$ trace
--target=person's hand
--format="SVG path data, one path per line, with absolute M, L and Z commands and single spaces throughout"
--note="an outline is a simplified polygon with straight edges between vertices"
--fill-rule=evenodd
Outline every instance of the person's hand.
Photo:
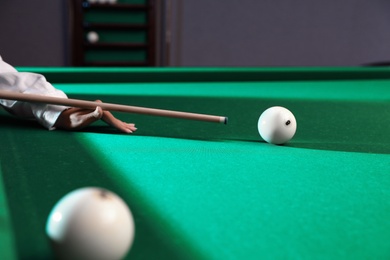
M 120 120 L 116 118 L 108 111 L 104 111 L 103 113 L 102 120 L 108 124 L 123 132 L 128 133 L 132 133 L 137 130 L 137 129 L 133 123 L 127 123 Z
M 61 113 L 56 122 L 54 127 L 67 130 L 79 130 L 85 127 L 102 118 L 103 112 L 100 107 L 96 107 L 96 110 L 77 108 L 73 107 L 65 110 Z
M 79 130 L 87 126 L 100 119 L 109 125 L 125 133 L 132 133 L 137 130 L 137 129 L 133 123 L 127 123 L 120 120 L 116 118 L 108 111 L 103 111 L 101 107 L 97 106 L 95 110 L 78 108 L 70 108 L 63 111 L 57 120 L 55 126 L 62 129 L 71 130 Z M 101 102 L 100 100 L 96 100 L 96 102 Z

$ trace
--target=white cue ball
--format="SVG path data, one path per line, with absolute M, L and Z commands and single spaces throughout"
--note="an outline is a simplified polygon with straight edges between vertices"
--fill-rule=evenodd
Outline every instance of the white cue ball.
M 51 242 L 54 253 L 59 259 L 111 259 L 122 259 L 128 252 L 133 242 L 135 230 L 133 217 L 128 207 L 122 199 L 115 194 L 105 189 L 92 187 L 88 187 L 75 190 L 64 196 L 53 208 L 48 218 L 46 225 L 46 232 Z
M 95 32 L 95 31 L 91 31 L 87 33 L 87 38 L 88 42 L 93 43 L 95 43 L 99 41 L 99 37 L 98 33 Z
M 266 142 L 279 145 L 287 142 L 292 139 L 296 131 L 297 125 L 296 119 L 292 113 L 288 109 L 279 106 L 275 106 L 267 109 L 261 115 L 258 121 L 258 130 L 260 135 Z

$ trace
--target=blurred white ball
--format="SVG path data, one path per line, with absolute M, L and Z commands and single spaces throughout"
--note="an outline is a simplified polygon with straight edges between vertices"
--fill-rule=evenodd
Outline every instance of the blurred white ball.
M 99 41 L 99 37 L 98 33 L 95 32 L 95 31 L 91 31 L 87 33 L 87 38 L 88 42 L 93 43 L 95 43 Z
M 135 230 L 133 217 L 130 210 L 123 200 L 115 194 L 107 190 L 93 187 L 88 187 L 75 190 L 64 196 L 53 208 L 48 218 L 46 225 L 46 232 L 51 241 L 54 253 L 59 259 L 93 259 L 97 260 L 104 259 L 122 259 L 128 252 L 133 242 Z

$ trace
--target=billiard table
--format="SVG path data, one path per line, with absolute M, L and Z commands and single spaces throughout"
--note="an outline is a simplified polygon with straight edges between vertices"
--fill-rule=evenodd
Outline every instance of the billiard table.
M 136 114 L 114 113 L 117 117 L 127 122 L 134 122 L 139 129 L 132 135 L 123 134 L 99 121 L 79 132 L 44 129 L 33 121 L 20 120 L 1 110 L 0 189 L 0 259 L 51 259 L 52 253 L 45 232 L 45 224 L 50 211 L 57 201 L 67 193 L 81 187 L 103 187 L 116 193 L 128 204 L 134 216 L 136 233 L 133 246 L 127 257 L 133 259 L 389 259 L 390 253 L 390 69 L 366 67 L 344 68 L 51 68 L 23 67 L 18 70 L 43 74 L 56 87 L 63 90 L 72 98 L 182 111 L 226 116 L 230 119 L 227 125 L 207 122 Z M 270 106 L 284 106 L 295 114 L 298 126 L 296 134 L 290 142 L 280 146 L 269 144 L 260 139 L 257 129 L 257 122 L 261 113 Z

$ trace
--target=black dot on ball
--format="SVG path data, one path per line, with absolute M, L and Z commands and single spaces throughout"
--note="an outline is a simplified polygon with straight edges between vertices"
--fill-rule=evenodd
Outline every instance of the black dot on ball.
M 108 199 L 110 198 L 110 194 L 107 190 L 101 189 L 99 194 L 102 199 Z
M 289 120 L 287 120 L 285 124 L 287 126 L 291 124 L 291 121 Z

